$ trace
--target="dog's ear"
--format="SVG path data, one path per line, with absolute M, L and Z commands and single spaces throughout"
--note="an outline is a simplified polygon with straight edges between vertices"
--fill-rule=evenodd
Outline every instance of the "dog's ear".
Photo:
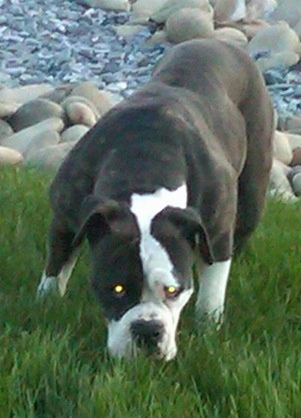
M 73 241 L 73 246 L 78 246 L 86 235 L 88 240 L 91 245 L 92 245 L 109 233 L 114 231 L 126 234 L 129 229 L 133 217 L 128 208 L 124 205 L 114 200 L 108 199 L 100 199 L 90 194 L 83 202 L 81 208 L 81 225 Z
M 200 216 L 195 209 L 189 207 L 184 209 L 172 207 L 166 207 L 158 215 L 163 218 L 168 220 L 168 221 L 175 226 L 180 233 L 189 243 L 192 248 L 199 252 L 206 263 L 211 264 L 215 261 L 213 253 L 207 233 L 204 227 Z

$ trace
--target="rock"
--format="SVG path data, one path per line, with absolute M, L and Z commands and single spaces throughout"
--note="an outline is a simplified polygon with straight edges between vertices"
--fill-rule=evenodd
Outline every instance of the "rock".
M 130 20 L 139 21 L 143 22 L 143 21 L 147 22 L 151 16 L 155 14 L 165 6 L 167 2 L 167 0 L 137 0 L 132 6 L 132 12 Z
M 30 160 L 32 155 L 36 153 L 38 151 L 45 148 L 52 146 L 58 145 L 61 139 L 61 137 L 57 131 L 51 130 L 45 130 L 38 133 L 38 134 L 33 137 L 23 154 L 26 161 Z
M 9 84 L 12 82 L 11 76 L 4 71 L 1 71 L 0 69 L 0 85 L 4 85 Z
M 266 17 L 270 16 L 277 6 L 277 0 L 248 0 L 250 1 L 246 1 L 246 15 L 245 19 L 249 21 L 253 21 L 257 19 L 257 18 Z
M 273 145 L 273 152 L 274 158 L 278 160 L 287 165 L 289 165 L 292 159 L 292 152 L 287 135 L 283 132 L 277 131 L 276 130 L 274 134 Z
M 111 100 L 109 95 L 105 91 L 99 90 L 97 86 L 93 83 L 88 81 L 82 83 L 73 89 L 72 93 L 71 93 L 70 97 L 77 96 L 83 97 L 87 99 L 95 106 L 96 110 L 92 109 L 94 112 L 96 117 L 98 118 L 108 111 L 112 106 Z M 85 103 L 90 106 L 92 106 L 87 102 Z
M 197 8 L 181 8 L 181 9 L 173 13 L 167 18 L 165 27 L 167 38 L 170 42 L 175 43 L 180 43 L 192 39 L 203 38 L 207 38 L 213 36 L 214 28 L 212 17 L 211 13 L 206 13 L 201 10 Z
M 197 8 L 212 15 L 213 17 L 213 11 L 212 7 L 207 0 L 168 0 L 159 11 L 151 15 L 150 19 L 158 23 L 165 23 L 167 19 L 170 15 L 183 8 Z
M 82 124 L 91 127 L 94 125 L 99 118 L 99 114 L 97 110 L 93 104 L 87 99 L 83 97 L 79 96 L 70 96 L 62 102 L 62 106 L 65 111 L 67 117 L 70 124 Z
M 292 167 L 297 166 L 301 166 L 301 147 L 296 147 L 298 148 L 294 148 L 292 152 L 293 156 L 290 165 Z
M 21 153 L 17 151 L 6 147 L 0 146 L 0 166 L 7 165 L 14 165 L 19 163 L 23 161 L 23 157 Z
M 214 37 L 219 40 L 231 44 L 238 46 L 242 48 L 245 48 L 248 42 L 246 35 L 239 30 L 234 28 L 228 27 L 224 27 L 226 28 L 220 28 L 215 30 L 213 34 Z
M 75 88 L 73 84 L 69 83 L 68 84 L 64 84 L 59 86 L 48 92 L 40 96 L 40 98 L 49 100 L 58 104 L 60 104 L 65 98 L 69 96 L 74 89 Z
M 273 123 L 274 131 L 278 130 L 277 129 L 279 117 L 279 115 L 276 109 L 274 107 L 274 116 Z
M 13 113 L 15 113 L 20 106 L 20 104 L 15 102 L 10 102 L 0 101 L 0 118 L 6 118 L 10 117 Z M 0 91 L 1 93 L 1 89 Z
M 32 141 L 37 141 L 39 136 L 44 136 L 44 132 L 55 131 L 59 133 L 63 130 L 64 124 L 62 120 L 58 118 L 50 118 L 30 127 L 24 129 L 20 131 L 1 141 L 0 145 L 8 147 L 17 150 L 23 154 L 28 150 Z
M 38 123 L 46 119 L 54 117 L 61 118 L 63 114 L 63 110 L 61 106 L 49 100 L 39 98 L 28 102 L 21 106 L 8 120 L 14 131 L 17 132 L 30 126 Z
M 145 27 L 140 24 L 132 24 L 135 22 L 123 25 L 118 25 L 114 26 L 114 29 L 116 33 L 126 39 L 132 38 L 134 36 L 142 30 Z
M 229 0 L 216 0 L 214 6 L 214 20 L 217 22 L 225 22 L 238 21 L 244 19 L 246 16 L 246 8 L 245 1 Z
M 118 11 L 129 11 L 130 9 L 130 4 L 128 0 L 80 0 L 81 3 L 91 8 L 100 8 L 105 10 Z
M 247 22 L 251 22 L 261 17 L 271 14 L 277 5 L 276 0 L 247 0 L 249 1 L 241 0 L 214 0 L 214 10 L 215 20 L 218 22 L 237 22 L 243 20 Z
M 257 20 L 249 22 L 241 21 L 236 23 L 236 27 L 244 33 L 249 40 L 253 38 L 260 30 L 270 27 L 271 25 L 267 22 L 265 20 L 257 19 Z
M 75 103 L 71 103 L 66 106 L 66 114 L 67 114 L 70 121 L 75 124 L 83 124 L 89 127 L 91 127 L 95 125 L 97 121 L 97 120 L 90 107 L 85 104 L 81 102 L 73 102 Z
M 301 135 L 301 128 L 294 128 L 296 129 L 292 129 L 288 131 L 286 131 L 288 134 Z
M 301 135 L 289 133 L 290 132 L 285 132 L 286 136 L 287 136 L 288 142 L 290 146 L 291 150 L 293 150 L 297 148 L 301 148 Z
M 8 88 L 4 87 L 4 88 L 0 90 L 0 102 L 6 102 L 25 103 L 34 99 L 54 89 L 46 84 L 37 84 L 35 85 L 30 85 L 14 88 Z
M 259 58 L 256 62 L 258 66 L 262 73 L 264 73 L 272 69 L 285 70 L 289 68 L 298 62 L 300 58 L 298 54 L 294 52 L 290 51 L 285 51 L 277 53 L 276 53 L 271 56 L 272 57 L 267 57 Z
M 72 143 L 62 143 L 57 145 L 41 149 L 31 155 L 29 160 L 26 161 L 26 165 L 28 165 L 40 168 L 54 169 L 58 169 L 64 159 L 70 150 L 72 149 L 73 145 Z
M 295 31 L 301 41 L 301 17 L 297 24 L 293 26 L 293 30 Z
M 272 26 L 259 30 L 249 43 L 246 49 L 250 54 L 257 54 L 261 51 L 270 51 L 271 54 L 286 52 L 292 52 L 298 54 L 300 54 L 301 49 L 300 45 L 300 41 L 296 33 L 290 28 L 286 22 L 281 22 Z
M 112 105 L 112 107 L 119 103 L 125 98 L 121 96 L 121 95 L 117 93 L 109 92 L 107 90 L 106 94 L 107 94 Z
M 296 130 L 301 130 L 301 116 L 293 115 L 289 115 L 291 116 L 287 116 L 280 122 L 282 122 L 283 130 L 291 130 L 289 131 Z
M 291 183 L 293 191 L 297 197 L 301 196 L 301 172 L 296 174 L 292 177 Z
M 292 180 L 292 187 L 293 191 L 297 197 L 301 197 L 301 173 L 295 175 Z
M 270 177 L 269 192 L 272 196 L 277 198 L 286 202 L 293 202 L 297 200 L 297 199 L 293 191 L 290 183 L 287 177 L 291 169 L 281 162 L 275 159 L 273 161 Z
M 281 131 L 285 131 L 289 130 L 287 127 L 287 121 L 293 116 L 286 114 L 288 113 L 280 113 L 278 116 L 278 118 L 277 129 Z M 283 80 L 283 78 L 279 79 L 279 81 L 277 77 L 276 82 L 273 83 L 276 84 L 276 83 L 280 84 Z
M 263 74 L 265 82 L 267 86 L 279 85 L 282 83 L 283 83 L 284 78 L 283 75 L 283 70 L 275 69 L 272 69 L 265 71 L 264 74 Z M 282 130 L 280 127 L 280 120 L 282 119 L 282 115 L 280 115 L 279 125 L 279 129 Z M 277 88 L 277 86 L 274 87 Z
M 278 0 L 279 5 L 278 6 L 270 16 L 270 20 L 275 21 L 284 21 L 288 23 L 291 27 L 293 27 L 297 24 L 300 19 L 301 21 L 301 13 L 300 0 Z
M 78 140 L 84 136 L 89 129 L 87 126 L 78 124 L 70 127 L 63 132 L 61 136 L 61 141 L 62 143 L 66 142 L 70 142 L 74 143 L 78 142 Z
M 5 138 L 13 134 L 14 132 L 10 125 L 5 121 L 0 119 L 0 141 Z
M 155 32 L 146 42 L 148 45 L 152 45 L 161 44 L 168 41 L 167 38 L 166 32 L 163 30 L 159 30 Z

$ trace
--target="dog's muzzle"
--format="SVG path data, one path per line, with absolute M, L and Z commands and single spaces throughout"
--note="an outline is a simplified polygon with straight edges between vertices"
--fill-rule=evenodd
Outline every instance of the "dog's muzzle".
M 158 347 L 163 338 L 164 332 L 164 326 L 162 322 L 158 320 L 147 320 L 139 319 L 132 323 L 130 327 L 130 330 L 134 341 L 138 347 L 144 349 L 150 355 L 158 353 Z
M 125 315 L 116 321 L 113 320 L 108 322 L 108 348 L 111 355 L 119 357 L 125 357 L 129 358 L 135 356 L 138 352 L 143 352 L 147 355 L 155 359 L 164 359 L 168 361 L 175 357 L 177 349 L 176 344 L 176 332 L 178 320 L 172 314 L 171 310 L 165 305 L 160 305 L 149 302 L 137 305 L 125 313 Z

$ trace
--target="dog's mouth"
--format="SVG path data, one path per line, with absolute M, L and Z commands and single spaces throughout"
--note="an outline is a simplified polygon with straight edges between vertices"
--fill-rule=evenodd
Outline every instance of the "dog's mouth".
M 151 348 L 144 346 L 139 345 L 134 341 L 133 341 L 130 346 L 128 352 L 128 356 L 129 358 L 138 357 L 140 353 L 141 354 L 142 354 L 146 357 L 151 360 L 164 360 L 165 356 L 165 355 L 159 347 Z
M 175 344 L 171 343 L 168 338 L 167 333 L 164 333 L 162 339 L 157 342 L 153 342 L 145 341 L 144 338 L 133 338 L 132 333 L 129 337 L 123 347 L 119 347 L 119 350 L 113 350 L 109 348 L 110 354 L 116 357 L 123 358 L 126 360 L 128 360 L 142 356 L 150 360 L 159 361 L 168 361 L 172 360 L 175 356 L 177 350 Z
M 148 359 L 150 360 L 157 361 L 168 361 L 172 360 L 175 356 L 176 350 L 174 350 L 167 352 L 163 351 L 160 347 L 156 347 L 151 349 L 148 347 L 138 346 L 136 342 L 134 341 L 133 340 L 128 348 L 126 358 L 129 358 L 128 359 L 137 357 L 142 354 L 144 356 Z

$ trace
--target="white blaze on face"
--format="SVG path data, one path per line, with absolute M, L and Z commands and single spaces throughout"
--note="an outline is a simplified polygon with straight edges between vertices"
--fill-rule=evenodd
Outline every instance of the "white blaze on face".
M 187 205 L 187 187 L 184 185 L 173 191 L 168 190 L 164 188 L 158 189 L 155 193 L 142 195 L 134 194 L 131 199 L 131 211 L 136 217 L 141 234 L 140 249 L 140 254 L 144 273 L 147 279 L 150 288 L 152 288 L 158 280 L 158 278 L 164 271 L 164 286 L 173 286 L 177 285 L 172 273 L 173 266 L 169 256 L 166 251 L 156 239 L 151 234 L 151 222 L 158 213 L 168 206 L 186 209 Z
M 168 206 L 183 209 L 187 207 L 187 188 L 185 184 L 177 189 L 172 191 L 163 188 L 159 189 L 154 193 L 141 195 L 133 194 L 131 198 L 131 211 L 136 217 L 141 236 L 140 243 L 140 257 L 146 282 L 141 303 L 130 310 L 118 321 L 111 321 L 108 325 L 108 347 L 111 354 L 119 356 L 131 356 L 135 349 L 130 330 L 131 324 L 138 320 L 159 320 L 163 324 L 164 330 L 163 338 L 159 345 L 160 355 L 170 361 L 176 354 L 176 331 L 181 311 L 188 301 L 193 291 L 192 288 L 185 290 L 174 300 L 166 300 L 164 289 L 170 286 L 178 287 L 179 283 L 174 275 L 174 267 L 166 250 L 151 234 L 151 223 L 156 215 Z

